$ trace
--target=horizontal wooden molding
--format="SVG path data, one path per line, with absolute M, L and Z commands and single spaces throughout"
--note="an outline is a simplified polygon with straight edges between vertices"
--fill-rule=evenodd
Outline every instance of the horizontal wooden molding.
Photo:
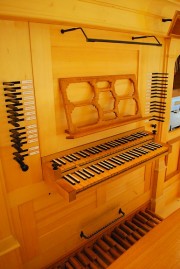
M 13 235 L 11 235 L 1 240 L 0 241 L 0 257 L 20 247 L 20 246 L 19 242 L 15 239 Z

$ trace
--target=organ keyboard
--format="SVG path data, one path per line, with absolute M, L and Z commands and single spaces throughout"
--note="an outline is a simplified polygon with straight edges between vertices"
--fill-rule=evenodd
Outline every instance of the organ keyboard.
M 142 128 L 139 129 L 94 142 L 65 151 L 43 158 L 44 174 L 45 180 L 58 190 L 58 191 L 66 200 L 71 201 L 75 200 L 77 194 L 97 184 L 123 173 L 146 164 L 148 162 L 156 159 L 169 153 L 169 146 L 155 141 L 154 135 L 146 131 Z

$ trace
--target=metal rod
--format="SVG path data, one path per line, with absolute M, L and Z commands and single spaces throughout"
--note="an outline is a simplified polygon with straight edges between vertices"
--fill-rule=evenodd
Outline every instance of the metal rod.
M 109 226 L 125 216 L 125 214 L 120 207 L 119 212 L 120 215 L 121 213 L 121 216 L 115 219 L 98 230 L 93 233 L 89 235 L 85 235 L 83 231 L 81 231 L 80 236 L 82 238 L 89 239 L 103 230 Z
M 78 27 L 76 28 L 62 29 L 59 31 L 63 34 L 67 32 L 73 31 L 76 30 L 81 30 L 86 39 L 86 42 L 97 42 L 114 43 L 131 44 L 145 45 L 158 46 L 162 46 L 162 45 L 155 36 L 146 36 L 136 37 L 132 37 L 133 41 L 134 39 L 143 38 L 153 37 L 157 42 L 158 43 L 142 42 L 131 41 L 117 40 L 102 39 L 92 38 L 88 38 L 86 34 L 82 28 L 80 27 Z
M 157 42 L 157 44 L 156 43 L 152 43 L 150 44 L 154 44 L 161 46 L 163 45 L 161 44 L 160 44 L 159 40 L 154 36 L 139 36 L 137 37 L 132 37 L 132 40 L 137 39 L 145 38 L 149 38 L 153 37 Z

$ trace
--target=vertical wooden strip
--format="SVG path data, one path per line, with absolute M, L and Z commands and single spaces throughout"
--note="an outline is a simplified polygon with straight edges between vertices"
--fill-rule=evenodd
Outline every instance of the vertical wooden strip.
M 24 255 L 24 260 L 27 261 L 31 259 L 37 255 L 38 253 L 38 243 L 36 225 L 34 213 L 33 202 L 31 201 L 28 202 L 19 206 L 19 214 L 20 218 L 21 226 L 23 237 L 24 247 L 23 251 Z
M 19 248 L 19 243 L 14 237 L 12 234 L 12 228 L 8 205 L 6 198 L 6 190 L 4 184 L 5 177 L 4 179 L 4 177 L 2 164 L 0 159 L 0 206 L 1 210 L 0 227 L 0 268 L 6 269 L 15 268 L 21 269 L 22 267 L 21 259 L 19 254 L 19 250 L 16 249 Z
M 57 146 L 53 136 L 56 131 L 56 120 L 54 98 L 53 82 L 52 73 L 51 49 L 49 26 L 50 25 L 46 25 L 34 23 L 29 23 L 30 31 L 30 36 L 31 48 L 33 52 L 32 55 L 32 61 L 34 82 L 38 121 L 40 127 L 39 130 L 39 134 L 41 153 L 42 156 L 49 154 L 49 150 L 53 147 L 55 151 Z M 43 138 L 47 137 L 48 140 Z M 49 124 L 47 129 L 47 123 Z
M 102 186 L 98 188 L 97 187 L 96 198 L 96 206 L 98 207 L 105 204 L 106 202 L 106 185 Z
M 167 168 L 165 165 L 165 157 L 161 157 L 160 159 L 155 162 L 154 182 L 153 184 L 152 195 L 152 209 L 156 211 L 161 209 L 164 205 L 164 198 L 163 193 L 165 177 L 166 169 Z
M 1 213 L 1 217 L 0 234 L 0 240 L 4 238 L 10 234 L 11 233 L 10 228 L 8 213 L 7 209 L 5 193 L 5 189 L 3 184 L 4 180 L 3 170 L 1 160 L 0 161 L 0 197 Z
M 0 124 L 1 128 L 0 137 L 0 148 L 3 170 L 4 168 L 5 183 L 7 192 L 10 192 L 24 186 L 26 186 L 34 182 L 38 182 L 42 179 L 40 156 L 39 154 L 29 156 L 25 159 L 25 163 L 27 163 L 30 168 L 28 171 L 24 172 L 21 169 L 19 165 L 13 158 L 13 154 L 16 150 L 12 147 L 12 143 L 9 130 L 15 127 L 8 123 L 8 118 L 9 114 L 5 111 L 7 111 L 2 82 L 13 81 L 32 80 L 31 52 L 30 47 L 29 33 L 28 22 L 8 21 L 4 21 L 0 20 L 0 34 L 1 38 L 0 47 L 0 57 L 1 61 L 0 70 L 0 104 L 1 102 L 0 111 Z M 23 127 L 35 123 L 35 120 L 24 120 L 20 122 L 22 128 Z M 36 145 L 33 143 L 28 143 L 23 146 L 23 150 Z M 23 91 L 21 88 L 20 92 L 22 100 L 24 98 Z M 27 112 L 24 106 L 23 111 L 24 115 Z M 27 133 L 25 136 L 26 141 L 31 139 L 27 139 Z
M 23 266 L 21 262 L 21 258 L 20 255 L 19 250 L 15 250 L 15 251 L 8 253 L 5 255 L 1 257 L 0 258 L 0 268 L 7 269 L 12 269 L 14 268 L 19 269 L 23 269 Z
M 145 171 L 144 186 L 144 190 L 145 192 L 149 190 L 151 186 L 152 178 L 152 165 L 153 165 L 151 161 L 150 163 L 148 163 L 145 167 Z

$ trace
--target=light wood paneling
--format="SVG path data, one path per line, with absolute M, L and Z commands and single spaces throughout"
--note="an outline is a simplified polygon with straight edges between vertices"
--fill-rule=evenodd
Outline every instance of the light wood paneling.
M 41 253 L 51 252 L 55 247 L 59 249 L 58 255 L 62 256 L 71 249 L 71 250 L 84 242 L 80 238 L 80 233 L 85 227 L 87 232 L 93 232 L 97 229 L 105 225 L 109 221 L 116 217 L 120 206 L 123 210 L 124 206 L 128 214 L 130 212 L 137 207 L 149 201 L 150 197 L 149 191 L 144 194 L 144 174 L 145 170 L 143 167 L 135 171 L 134 171 L 129 174 L 108 183 L 103 184 L 103 187 L 92 188 L 83 193 L 78 196 L 77 200 L 69 204 L 63 199 L 59 200 L 55 195 L 53 199 L 54 203 L 50 202 L 47 196 L 47 203 L 44 196 L 43 201 L 48 204 L 45 205 L 38 199 L 34 201 L 35 215 L 37 226 Z M 93 225 L 89 225 L 89 223 L 93 223 Z M 103 204 L 101 201 L 102 198 Z
M 23 240 L 24 246 L 23 251 L 23 255 L 24 261 L 27 261 L 38 255 L 39 249 L 37 237 L 36 226 L 35 218 L 34 214 L 34 210 L 32 202 L 28 202 L 19 206 L 19 214 L 21 225 Z
M 11 230 L 9 220 L 7 204 L 6 195 L 4 185 L 4 177 L 3 173 L 1 159 L 0 162 L 0 195 L 1 213 L 1 217 L 2 221 L 0 227 L 0 240 L 8 236 L 11 232 Z
M 167 268 L 172 268 L 177 269 L 180 267 L 179 250 L 179 245 L 180 235 L 179 231 L 180 215 L 180 209 L 170 216 L 144 237 L 140 240 L 131 248 L 127 252 L 123 254 L 121 259 L 117 260 L 109 267 L 110 269 L 123 268 L 132 269 L 137 268 L 141 269 L 148 268 L 154 269 Z
M 167 205 L 171 203 L 173 201 L 177 199 L 179 198 L 177 197 L 180 197 L 179 191 L 180 185 L 180 181 L 178 180 L 177 180 L 172 184 L 170 185 L 165 189 L 164 194 L 165 204 Z
M 71 22 L 78 26 L 81 24 L 104 28 L 119 29 L 122 31 L 130 31 L 148 33 L 166 34 L 168 31 L 168 23 L 162 23 L 162 18 L 172 18 L 175 11 L 179 9 L 179 4 L 175 1 L 167 1 L 169 0 L 160 1 L 146 0 L 146 2 L 140 1 L 135 1 L 131 0 L 127 1 L 111 0 L 107 1 L 81 0 L 82 1 L 74 0 L 60 1 L 56 0 L 50 1 L 34 1 L 36 0 L 26 2 L 19 0 L 15 2 L 12 0 L 0 0 L 1 8 L 0 16 L 7 18 L 22 18 L 26 20 L 45 22 L 56 23 L 64 22 L 67 23 Z M 154 8 L 155 4 L 157 8 Z
M 16 269 L 22 269 L 24 268 L 21 262 L 21 258 L 18 250 L 16 250 L 16 251 L 8 253 L 5 255 L 1 257 L 0 258 L 0 268 L 7 269 L 13 268 Z
M 179 169 L 180 152 L 180 143 L 178 140 L 177 142 L 172 144 L 172 151 L 169 155 L 168 157 L 167 170 L 166 177 L 168 178 L 175 173 L 177 173 Z
M 71 203 L 65 201 L 42 181 L 41 160 L 39 155 L 34 156 L 29 162 L 30 170 L 25 173 L 20 171 L 19 167 L 12 159 L 12 150 L 10 146 L 8 125 L 6 119 L 2 90 L 0 96 L 2 105 L 0 111 L 2 115 L 2 128 L 0 139 L 2 162 L 2 177 L 5 183 L 5 194 L 10 211 L 10 217 L 12 221 L 13 234 L 20 244 L 20 252 L 14 251 L 3 256 L 0 265 L 4 263 L 4 268 L 13 268 L 13 260 L 15 268 L 32 269 L 38 269 L 48 265 L 66 253 L 81 245 L 83 241 L 79 235 L 82 229 L 88 232 L 92 232 L 117 216 L 117 212 L 120 207 L 128 214 L 143 204 L 149 202 L 152 198 L 152 205 L 157 209 L 161 208 L 168 203 L 172 201 L 173 197 L 178 195 L 179 178 L 170 179 L 169 183 L 164 183 L 166 166 L 163 158 L 156 162 L 156 167 L 150 163 L 122 176 L 118 176 L 79 194 L 76 200 Z M 92 44 L 86 43 L 80 32 L 76 31 L 62 35 L 58 31 L 66 26 L 39 23 L 15 22 L 1 21 L 0 26 L 1 39 L 0 48 L 1 63 L 0 81 L 33 78 L 34 82 L 36 107 L 37 107 L 38 129 L 40 144 L 40 153 L 42 157 L 80 145 L 140 127 L 145 124 L 151 130 L 150 123 L 140 122 L 90 135 L 84 138 L 79 138 L 75 140 L 67 140 L 64 131 L 67 125 L 58 82 L 59 77 L 125 74 L 133 73 L 137 76 L 141 105 L 145 107 L 145 98 L 147 82 L 147 72 L 161 72 L 163 68 L 164 49 L 139 46 L 110 44 Z M 10 234 L 9 216 L 6 212 L 6 206 L 1 195 L 3 221 L 0 231 L 0 239 L 6 237 Z M 178 152 L 180 145 L 177 141 L 173 147 L 172 154 L 169 158 L 168 176 L 178 167 Z M 131 35 L 113 31 L 106 31 L 101 31 L 102 38 L 123 39 L 130 39 Z M 99 37 L 99 30 L 85 28 L 91 37 Z M 163 137 L 164 142 L 169 138 L 166 133 L 160 133 L 165 129 L 158 126 L 158 137 Z M 18 4 L 8 0 L 14 14 L 21 14 L 16 9 Z M 57 2 L 53 0 L 51 9 L 58 15 Z M 32 10 L 27 10 L 35 16 L 36 10 L 35 2 L 31 3 Z M 21 1 L 22 7 L 21 12 L 31 4 Z M 84 5 L 82 10 L 86 10 L 90 3 L 81 1 Z M 49 13 L 49 3 L 45 2 L 46 10 Z M 5 8 L 9 9 L 4 1 L 0 0 Z M 58 3 L 67 7 L 67 3 Z M 168 116 L 164 125 L 167 126 Z M 67 18 L 67 8 L 64 15 Z M 42 2 L 36 4 L 41 7 Z M 174 41 L 175 47 L 179 44 Z M 21 258 L 24 262 L 21 267 Z M 177 138 L 177 133 L 172 136 Z M 165 40 L 161 39 L 163 45 Z M 168 69 L 171 65 L 171 58 Z M 44 10 L 42 10 L 42 19 Z M 73 16 L 77 15 L 79 10 Z
M 85 143 L 92 141 L 127 130 L 132 125 L 119 127 L 114 130 L 101 132 L 96 135 L 90 135 L 85 138 L 81 138 L 74 140 L 67 140 L 64 132 L 67 126 L 64 109 L 62 103 L 62 99 L 59 88 L 58 79 L 60 77 L 96 75 L 112 73 L 110 74 L 124 74 L 130 72 L 138 76 L 138 67 L 139 57 L 138 48 L 133 47 L 133 49 L 115 46 L 116 50 L 112 45 L 101 44 L 91 46 L 85 43 L 79 33 L 68 36 L 59 34 L 60 26 L 53 26 L 31 23 L 30 25 L 31 45 L 33 52 L 32 58 L 34 75 L 34 80 L 36 91 L 36 99 L 41 151 L 41 155 L 44 156 Z M 47 109 L 45 114 L 44 105 Z M 97 31 L 90 31 L 97 34 Z M 140 124 L 134 124 L 136 127 Z M 108 34 L 113 35 L 110 31 Z M 132 64 L 129 66 L 128 62 Z
M 118 200 L 119 204 L 123 205 L 136 198 L 136 196 L 141 195 L 144 191 L 144 167 L 142 167 L 132 172 L 127 175 L 119 177 L 119 180 L 117 180 L 113 182 L 109 182 L 108 186 L 107 187 L 107 202 L 117 198 L 118 196 Z
M 29 32 L 28 23 L 22 22 L 18 22 L 0 21 L 0 28 L 1 36 L 2 40 L 0 44 L 0 55 L 1 59 L 0 76 L 0 101 L 1 103 L 0 112 L 2 116 L 0 119 L 1 126 L 0 143 L 1 151 L 1 155 L 5 178 L 6 178 L 5 183 L 7 190 L 10 191 L 14 190 L 18 188 L 23 187 L 42 180 L 40 158 L 39 154 L 27 157 L 27 163 L 30 168 L 27 172 L 23 172 L 20 168 L 18 163 L 13 160 L 13 152 L 15 151 L 11 146 L 9 129 L 14 128 L 12 125 L 8 124 L 8 120 L 6 110 L 6 105 L 3 93 L 2 84 L 3 81 L 20 81 L 28 79 L 32 79 L 31 55 L 29 37 Z M 26 122 L 24 121 L 21 126 L 25 126 L 31 123 L 31 121 Z

